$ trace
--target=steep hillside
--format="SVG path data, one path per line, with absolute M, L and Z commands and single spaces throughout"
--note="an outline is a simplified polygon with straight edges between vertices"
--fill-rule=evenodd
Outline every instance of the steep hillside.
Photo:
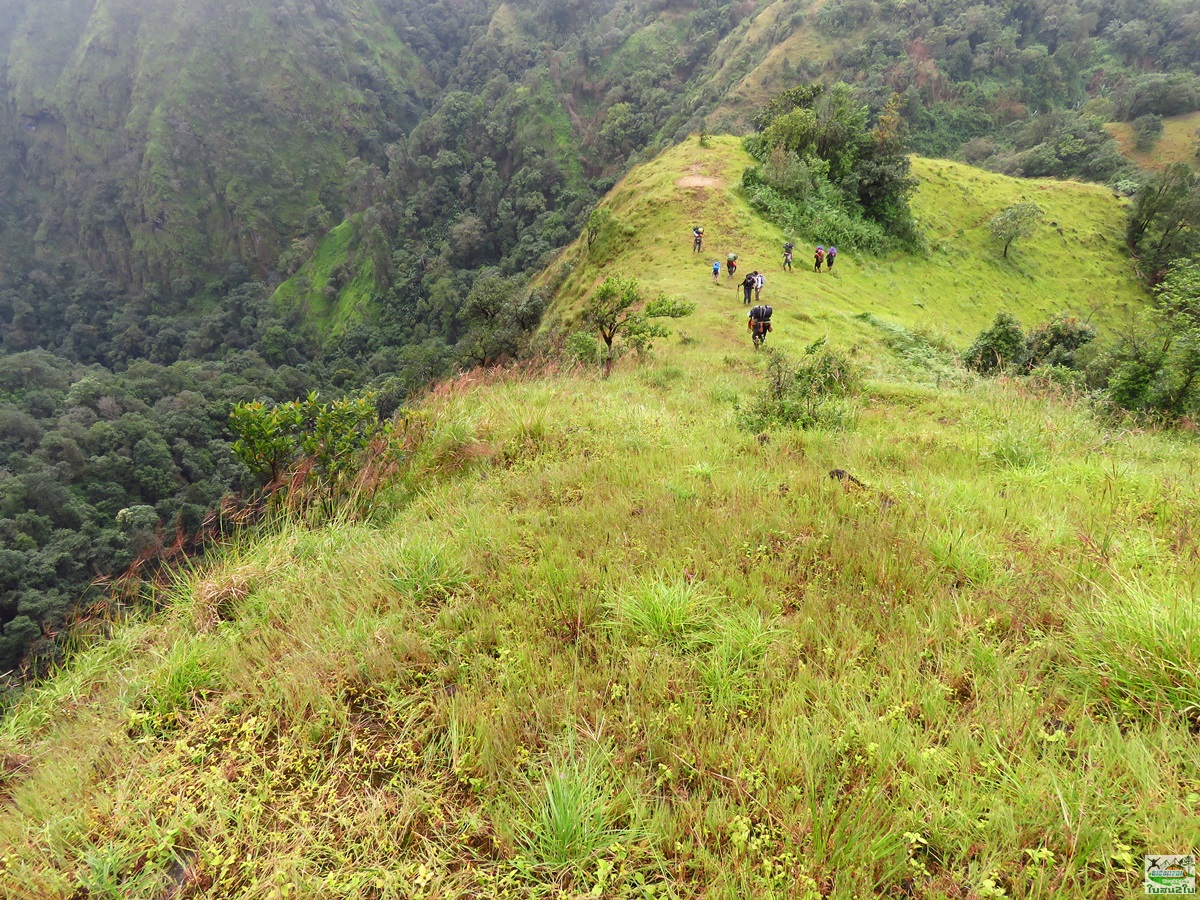
M 1174 163 L 1182 162 L 1194 166 L 1200 165 L 1200 112 L 1168 117 L 1163 120 L 1163 130 L 1148 151 L 1138 150 L 1136 137 L 1130 123 L 1112 123 L 1106 126 L 1127 156 L 1141 167 L 1147 169 L 1162 169 Z
M 1124 205 L 1109 191 L 1093 184 L 1008 178 L 949 161 L 914 158 L 913 171 L 921 183 L 911 205 L 930 238 L 929 258 L 900 254 L 888 259 L 860 258 L 841 252 L 834 273 L 813 274 L 811 250 L 823 241 L 817 222 L 808 234 L 785 234 L 755 214 L 736 189 L 745 167 L 754 163 L 734 138 L 712 138 L 706 150 L 693 139 L 632 172 L 605 201 L 616 220 L 590 257 L 582 241 L 565 251 L 560 260 L 572 269 L 559 292 L 558 318 L 569 318 L 572 305 L 615 269 L 642 279 L 651 287 L 692 299 L 709 298 L 700 315 L 711 323 L 740 316 L 740 296 L 724 274 L 716 287 L 709 276 L 711 262 L 739 253 L 739 277 L 750 270 L 763 269 L 768 279 L 767 297 L 803 342 L 834 328 L 840 333 L 871 334 L 860 314 L 869 313 L 903 325 L 934 328 L 962 347 L 1003 308 L 1030 325 L 1064 312 L 1089 319 L 1102 328 L 1116 324 L 1124 312 L 1142 305 L 1147 297 L 1130 266 L 1123 243 Z M 1046 214 L 1036 233 L 1016 244 L 1005 260 L 986 226 L 1006 206 L 1027 200 L 1035 201 Z M 782 243 L 790 239 L 797 244 L 794 273 L 781 272 Z M 692 225 L 706 227 L 705 253 L 690 256 Z
M 699 310 L 646 358 L 626 357 L 608 380 L 588 368 L 474 372 L 441 386 L 401 423 L 402 471 L 365 520 L 306 528 L 286 521 L 231 546 L 181 581 L 149 620 L 123 623 L 0 722 L 0 888 L 13 897 L 785 897 L 1072 898 L 1123 897 L 1140 891 L 1142 854 L 1186 851 L 1200 840 L 1194 705 L 1200 687 L 1195 468 L 1200 452 L 1192 440 L 1103 424 L 1082 405 L 968 374 L 914 326 L 971 332 L 1003 302 L 1027 318 L 1072 305 L 1066 291 L 1090 269 L 1101 317 L 1138 300 L 1108 233 L 1119 223 L 1112 196 L 1076 185 L 1023 185 L 934 162 L 917 164 L 926 181 L 917 203 L 947 245 L 926 261 L 839 262 L 834 274 L 776 273 L 777 235 L 729 192 L 744 160 L 732 139 L 702 150 L 693 142 L 631 172 L 609 201 L 622 229 L 598 239 L 565 283 L 558 326 L 597 277 L 620 273 L 697 301 Z M 778 344 L 797 352 L 819 334 L 871 373 L 825 428 L 744 428 L 768 356 L 751 350 L 731 286 L 713 287 L 690 247 L 690 223 L 704 222 L 714 249 L 768 262 Z M 1040 189 L 1054 226 L 1003 265 L 976 230 L 992 206 Z M 888 351 L 864 339 L 882 331 L 862 311 L 907 340 Z
M 0 47 L 3 103 L 12 117 L 27 193 L 36 203 L 37 248 L 52 259 L 71 243 L 80 246 L 87 264 L 137 289 L 150 282 L 186 295 L 200 285 L 188 280 L 221 273 L 235 260 L 269 272 L 289 240 L 332 215 L 341 218 L 347 162 L 360 154 L 382 158 L 383 142 L 415 123 L 421 97 L 431 92 L 415 56 L 383 20 L 375 2 L 347 2 L 296 9 L 261 0 L 246 3 L 107 0 L 51 0 L 34 4 L 7 0 L 0 17 L 11 22 L 11 41 Z

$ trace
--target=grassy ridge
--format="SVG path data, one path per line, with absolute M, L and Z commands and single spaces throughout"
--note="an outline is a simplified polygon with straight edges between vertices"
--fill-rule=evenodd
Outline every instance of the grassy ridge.
M 434 391 L 403 431 L 410 460 L 370 521 L 308 529 L 283 524 L 197 570 L 151 621 L 129 624 L 23 703 L 0 724 L 0 887 L 16 897 L 356 897 L 1118 897 L 1139 891 L 1141 854 L 1192 849 L 1200 839 L 1198 757 L 1189 698 L 1200 692 L 1193 603 L 1199 583 L 1194 441 L 1102 426 L 1081 407 L 966 375 L 912 329 L 853 318 L 854 310 L 891 299 L 893 319 L 928 325 L 957 308 L 944 298 L 921 310 L 887 288 L 905 261 L 839 264 L 833 278 L 797 273 L 779 302 L 774 342 L 795 347 L 824 332 L 873 372 L 850 431 L 742 431 L 736 414 L 757 389 L 761 359 L 750 351 L 731 286 L 712 287 L 690 253 L 688 224 L 703 213 L 711 236 L 773 259 L 778 237 L 721 187 L 678 187 L 679 178 L 731 178 L 742 159 L 733 142 L 706 154 L 686 147 L 632 173 L 613 195 L 614 213 L 633 230 L 605 266 L 699 301 L 699 312 L 645 364 L 626 359 L 607 382 L 591 372 L 471 374 Z M 566 283 L 560 325 L 572 298 L 604 273 L 581 263 Z M 963 254 L 977 281 L 991 261 Z M 857 475 L 864 487 L 829 478 L 835 467 Z M 1064 231 L 1100 226 L 1061 215 Z M 990 315 L 967 308 L 963 327 Z M 1086 258 L 1108 259 L 1099 241 Z
M 787 235 L 757 215 L 735 189 L 744 168 L 753 162 L 734 137 L 712 138 L 708 149 L 699 148 L 694 140 L 635 170 L 616 187 L 606 202 L 625 231 L 613 239 L 621 258 L 589 260 L 582 243 L 567 249 L 562 260 L 575 267 L 561 289 L 560 319 L 569 320 L 571 307 L 614 268 L 638 277 L 650 287 L 691 299 L 709 298 L 698 315 L 709 326 L 739 316 L 740 298 L 725 276 L 714 287 L 708 274 L 712 261 L 737 251 L 741 273 L 760 268 L 769 277 L 766 295 L 789 326 L 779 337 L 808 342 L 831 329 L 866 336 L 874 331 L 854 318 L 865 312 L 908 326 L 936 329 L 962 347 L 1004 307 L 1030 325 L 1063 311 L 1090 318 L 1101 328 L 1117 323 L 1128 310 L 1145 302 L 1145 294 L 1129 264 L 1123 242 L 1123 204 L 1100 186 L 1069 182 L 1012 179 L 949 161 L 914 158 L 913 172 L 921 181 L 912 209 L 930 236 L 930 257 L 857 258 L 841 252 L 834 273 L 813 274 L 810 250 L 822 241 L 818 222 L 809 235 Z M 987 223 L 1002 208 L 1027 199 L 1039 203 L 1046 215 L 1035 235 L 1015 245 L 1005 261 L 988 233 Z M 782 242 L 789 237 L 797 243 L 794 274 L 781 272 Z M 691 255 L 691 225 L 706 227 L 705 253 Z

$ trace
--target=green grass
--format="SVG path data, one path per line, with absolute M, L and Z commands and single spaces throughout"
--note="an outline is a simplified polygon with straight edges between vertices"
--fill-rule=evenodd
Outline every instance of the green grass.
M 313 253 L 297 272 L 278 287 L 272 298 L 274 302 L 287 306 L 302 306 L 306 311 L 306 319 L 324 332 L 338 333 L 369 315 L 376 289 L 373 266 L 369 260 L 357 266 L 353 278 L 338 289 L 332 299 L 327 295 L 327 287 L 337 270 L 348 264 L 351 245 L 354 239 L 357 220 L 352 218 L 333 228 L 317 245 Z
M 1184 162 L 1194 167 L 1200 164 L 1200 111 L 1164 118 L 1162 135 L 1148 151 L 1137 151 L 1136 140 L 1131 124 L 1123 122 L 1111 123 L 1105 126 L 1121 148 L 1122 153 L 1143 168 L 1152 169 L 1162 169 L 1174 163 Z
M 562 258 L 576 262 L 560 293 L 560 305 L 549 324 L 569 322 L 573 306 L 615 266 L 638 277 L 648 288 L 703 302 L 697 315 L 681 326 L 691 335 L 709 338 L 683 354 L 692 361 L 710 357 L 714 338 L 735 339 L 744 327 L 740 296 L 723 273 L 719 285 L 712 285 L 708 266 L 731 251 L 740 254 L 739 272 L 761 269 L 769 280 L 762 299 L 775 307 L 776 332 L 767 343 L 798 349 L 825 334 L 878 345 L 880 333 L 863 314 L 911 329 L 940 333 L 944 342 L 962 349 L 1005 307 L 1028 326 L 1065 311 L 1090 320 L 1104 332 L 1146 301 L 1146 294 L 1129 266 L 1123 243 L 1124 205 L 1106 189 L 1083 183 L 1012 179 L 949 161 L 914 158 L 913 170 L 921 182 L 912 207 L 927 232 L 932 250 L 928 259 L 899 254 L 879 259 L 840 252 L 834 272 L 812 273 L 809 244 L 823 243 L 817 225 L 811 235 L 788 235 L 756 216 L 737 190 L 743 168 L 753 162 L 733 137 L 717 137 L 703 150 L 693 138 L 627 175 L 606 201 L 625 230 L 623 256 L 600 267 L 590 264 L 581 244 L 567 249 Z M 1046 215 L 1036 234 L 1013 245 L 1005 261 L 986 226 L 998 210 L 1027 198 L 1039 203 Z M 789 237 L 798 243 L 793 274 L 780 270 L 781 244 Z M 691 253 L 691 224 L 706 227 L 705 253 Z
M 171 590 L 154 618 L 126 623 L 20 702 L 0 724 L 0 893 L 20 897 L 426 897 L 986 897 L 1094 899 L 1137 895 L 1143 853 L 1185 852 L 1200 843 L 1200 748 L 1192 731 L 1198 675 L 1193 602 L 1200 580 L 1195 439 L 1098 420 L 1084 405 L 962 371 L 949 354 L 996 312 L 962 304 L 968 290 L 1027 315 L 1067 302 L 1057 292 L 1077 271 L 1004 273 L 977 233 L 965 227 L 953 277 L 939 260 L 840 260 L 833 275 L 769 273 L 778 344 L 796 355 L 820 335 L 865 373 L 852 429 L 741 428 L 739 412 L 760 390 L 766 360 L 750 348 L 741 301 L 690 255 L 690 222 L 701 215 L 716 249 L 734 242 L 746 263 L 773 258 L 779 236 L 722 187 L 676 187 L 681 176 L 731 178 L 743 161 L 735 142 L 719 139 L 707 154 L 690 145 L 633 172 L 612 197 L 616 215 L 633 229 L 608 266 L 700 305 L 648 358 L 624 357 L 608 380 L 591 368 L 468 374 L 436 389 L 423 403 L 424 438 L 369 520 L 308 529 L 284 522 L 237 541 Z M 918 163 L 931 177 L 918 204 L 947 219 L 1037 189 L 941 163 Z M 1081 185 L 1047 187 L 1066 234 L 1116 228 L 1119 205 Z M 1104 241 L 1077 249 L 1099 292 L 1140 302 Z M 956 276 L 970 283 L 917 309 L 890 283 L 904 272 L 945 287 Z M 603 274 L 579 264 L 548 328 L 566 329 L 574 301 Z M 1008 276 L 1032 285 L 1027 296 L 1007 292 Z M 966 196 L 956 176 L 982 179 Z

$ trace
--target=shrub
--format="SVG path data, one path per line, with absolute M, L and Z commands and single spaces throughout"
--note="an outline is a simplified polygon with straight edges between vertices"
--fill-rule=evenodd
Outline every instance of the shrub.
M 575 332 L 566 339 L 564 346 L 565 353 L 569 359 L 579 365 L 587 367 L 599 367 L 604 359 L 604 351 L 599 341 L 589 332 Z
M 806 348 L 803 360 L 794 361 L 783 352 L 769 350 L 767 380 L 749 407 L 740 411 L 740 425 L 747 430 L 760 431 L 773 425 L 798 426 L 803 429 L 820 428 L 834 429 L 848 427 L 853 422 L 854 408 L 850 400 L 861 389 L 861 376 L 846 356 L 825 346 L 823 338 Z
M 1094 341 L 1097 332 L 1092 326 L 1080 321 L 1077 317 L 1060 315 L 1034 328 L 1025 339 L 1024 356 L 1020 364 L 1026 372 L 1042 366 L 1055 366 L 1070 369 L 1076 367 L 1076 351 Z
M 997 315 L 991 327 L 982 332 L 964 354 L 963 361 L 967 367 L 982 374 L 991 374 L 1020 361 L 1024 353 L 1025 337 L 1019 322 L 1011 313 L 1002 310 Z

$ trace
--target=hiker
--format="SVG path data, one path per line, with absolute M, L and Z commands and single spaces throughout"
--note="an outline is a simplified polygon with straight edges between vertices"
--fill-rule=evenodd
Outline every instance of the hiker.
M 744 295 L 744 304 L 751 304 L 751 294 L 757 283 L 757 277 L 758 273 L 756 271 L 747 275 L 741 284 Z
M 821 246 L 817 246 L 814 255 L 814 271 L 818 273 L 820 272 L 825 256 L 825 249 Z
M 719 281 L 720 272 L 721 268 L 721 264 L 719 260 L 715 260 L 712 264 L 712 275 L 713 283 L 717 284 Z
M 755 275 L 754 298 L 756 303 L 759 302 L 762 289 L 765 285 L 765 276 L 760 272 L 756 272 Z
M 736 272 L 737 266 L 738 254 L 734 253 L 728 253 L 726 261 L 726 265 L 729 277 L 733 278 Z
M 751 333 L 754 346 L 756 350 L 765 342 L 767 333 L 773 330 L 770 321 L 773 310 L 771 306 L 757 305 L 751 309 L 748 315 L 748 329 Z
M 789 241 L 783 245 L 783 268 L 789 272 L 793 270 L 793 259 L 794 243 Z
M 837 247 L 831 246 L 826 253 L 825 261 L 827 270 L 832 271 L 837 254 Z
M 700 227 L 693 227 L 693 252 L 698 253 L 702 251 L 702 247 L 704 230 Z

